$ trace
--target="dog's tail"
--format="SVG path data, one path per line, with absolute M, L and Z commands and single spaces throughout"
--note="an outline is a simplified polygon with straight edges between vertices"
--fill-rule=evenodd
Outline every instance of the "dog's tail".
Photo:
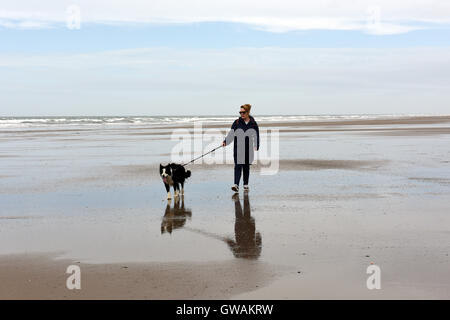
M 189 170 L 188 169 L 185 173 L 185 178 L 189 178 L 191 175 L 191 171 Z

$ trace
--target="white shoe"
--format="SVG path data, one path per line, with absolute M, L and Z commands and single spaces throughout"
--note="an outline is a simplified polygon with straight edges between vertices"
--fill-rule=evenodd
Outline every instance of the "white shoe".
M 247 185 L 245 185 L 243 186 L 244 192 L 248 192 L 249 190 L 249 186 Z
M 236 193 L 240 192 L 239 191 L 239 186 L 235 184 L 236 185 L 234 185 L 230 188 Z

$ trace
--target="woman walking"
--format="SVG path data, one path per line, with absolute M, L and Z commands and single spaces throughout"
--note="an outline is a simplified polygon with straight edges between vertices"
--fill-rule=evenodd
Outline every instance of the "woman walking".
M 251 105 L 249 104 L 245 104 L 241 106 L 239 111 L 240 117 L 234 121 L 229 132 L 222 145 L 224 146 L 228 145 L 232 142 L 234 142 L 234 154 L 233 152 L 235 166 L 234 167 L 234 184 L 231 189 L 238 194 L 241 175 L 243 170 L 243 187 L 245 192 L 249 191 L 248 183 L 249 181 L 250 166 L 254 159 L 254 151 L 259 150 L 259 128 L 254 118 L 250 115 Z

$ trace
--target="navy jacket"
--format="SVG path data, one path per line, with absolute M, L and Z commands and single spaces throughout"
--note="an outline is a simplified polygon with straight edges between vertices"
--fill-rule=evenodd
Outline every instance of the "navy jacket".
M 247 125 L 241 117 L 234 121 L 228 134 L 224 141 L 227 145 L 234 141 L 234 160 L 235 164 L 251 164 L 254 159 L 254 148 L 256 143 L 256 150 L 259 150 L 260 141 L 259 134 L 259 128 L 254 118 L 250 116 L 250 120 Z M 238 154 L 238 145 L 240 151 L 244 150 L 244 145 L 240 145 L 238 142 L 239 135 L 245 136 L 245 159 L 244 155 L 240 156 Z M 240 139 L 240 143 L 244 141 Z

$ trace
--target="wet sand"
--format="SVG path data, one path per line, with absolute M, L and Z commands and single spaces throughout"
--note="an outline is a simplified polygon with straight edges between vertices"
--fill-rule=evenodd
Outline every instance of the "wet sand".
M 87 185 L 99 187 L 107 187 L 135 184 L 144 184 L 150 181 L 159 182 L 160 178 L 158 174 L 154 174 L 159 170 L 159 164 L 139 165 L 120 165 L 106 166 L 98 168 L 91 173 L 82 172 L 75 177 L 56 179 L 46 184 L 42 183 L 37 186 L 29 186 L 25 185 L 18 187 L 11 187 L 5 184 L 0 187 L 0 192 L 7 194 L 19 194 L 25 192 L 27 193 L 56 191 L 62 188 L 75 187 L 82 185 Z M 361 160 L 343 159 L 335 160 L 313 159 L 285 159 L 279 161 L 279 170 L 282 171 L 328 170 L 332 169 L 349 170 L 374 170 L 387 164 L 388 160 Z M 226 169 L 233 170 L 233 164 L 212 164 L 208 165 L 200 164 L 201 165 L 194 164 L 189 167 L 194 171 L 199 172 L 208 172 Z M 252 172 L 259 174 L 262 168 L 268 168 L 268 165 L 257 163 L 252 166 Z M 3 176 L 10 179 L 13 176 Z
M 232 198 L 229 188 L 232 181 L 232 164 L 198 164 L 189 166 L 193 173 L 187 185 L 183 204 L 166 201 L 164 188 L 158 175 L 158 164 L 168 162 L 176 141 L 170 141 L 171 128 L 193 129 L 188 125 L 164 126 L 54 127 L 0 130 L 0 141 L 3 147 L 0 156 L 0 299 L 229 299 L 323 299 L 327 298 L 396 299 L 450 299 L 450 220 L 449 213 L 450 179 L 450 116 L 389 119 L 318 121 L 283 123 L 260 123 L 261 127 L 280 129 L 280 151 L 279 172 L 274 175 L 261 175 L 265 165 L 260 163 L 252 166 L 249 197 Z M 65 286 L 65 269 L 70 264 L 79 264 L 82 271 L 82 291 L 68 291 Z M 366 289 L 366 269 L 372 262 L 382 269 L 382 290 Z M 227 128 L 225 124 L 205 124 L 203 128 Z
M 0 282 L 2 286 L 0 290 L 0 299 L 150 299 L 220 299 L 229 298 L 240 293 L 254 290 L 265 285 L 276 274 L 271 268 L 259 263 L 243 263 L 239 260 L 217 263 L 213 262 L 205 263 L 128 263 L 106 264 L 88 264 L 70 260 L 55 260 L 56 254 L 29 254 L 25 255 L 13 255 L 0 257 Z M 76 265 L 80 267 L 81 273 L 81 290 L 68 290 L 65 285 L 69 275 L 65 272 L 69 265 Z

